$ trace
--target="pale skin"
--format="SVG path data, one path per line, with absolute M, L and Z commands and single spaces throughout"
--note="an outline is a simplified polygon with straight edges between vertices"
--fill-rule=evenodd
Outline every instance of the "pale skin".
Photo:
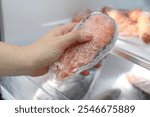
M 71 44 L 76 43 L 83 43 L 91 40 L 93 36 L 91 35 L 93 34 L 86 33 L 82 33 L 79 31 L 72 31 L 72 30 L 76 24 L 75 23 L 72 23 L 68 24 L 57 27 L 50 31 L 33 44 L 25 46 L 20 46 L 9 44 L 2 42 L 0 42 L 0 76 L 13 76 L 24 75 L 37 76 L 42 75 L 48 72 L 48 69 L 49 65 L 50 65 L 59 59 L 62 54 L 64 53 L 65 49 L 69 47 Z

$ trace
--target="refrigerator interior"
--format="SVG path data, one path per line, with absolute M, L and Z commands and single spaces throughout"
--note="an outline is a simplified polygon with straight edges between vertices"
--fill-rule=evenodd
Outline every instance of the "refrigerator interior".
M 1 0 L 2 15 L 1 19 L 3 22 L 3 31 L 3 40 L 6 42 L 19 45 L 25 45 L 30 44 L 39 39 L 42 35 L 55 26 L 63 24 L 69 22 L 74 15 L 81 10 L 87 8 L 94 10 L 96 10 L 106 6 L 125 9 L 140 8 L 147 11 L 150 11 L 150 4 L 149 0 L 138 0 L 134 1 L 128 0 L 92 0 L 76 0 L 72 1 L 68 0 L 57 0 L 53 1 L 47 0 L 44 1 L 40 0 L 28 0 L 24 1 L 16 0 L 11 1 L 9 0 Z M 137 88 L 133 87 L 127 80 L 126 74 L 129 74 L 143 76 L 136 71 L 143 71 L 143 74 L 146 74 L 146 77 L 150 78 L 150 51 L 149 46 L 141 46 L 120 40 L 118 40 L 115 46 L 112 50 L 107 58 L 102 72 L 101 73 L 97 70 L 95 74 L 94 82 L 90 88 L 90 89 L 83 99 L 149 99 L 149 94 L 145 93 Z M 1 82 L 1 91 L 4 99 L 36 99 L 37 95 L 40 99 L 69 99 L 59 92 L 60 98 L 56 97 L 49 91 L 56 89 L 48 88 L 44 88 L 43 84 L 47 81 L 48 77 L 46 75 L 41 78 L 32 78 L 27 76 L 23 76 L 13 77 L 12 76 L 0 78 Z M 39 95 L 43 94 L 40 98 L 39 96 Z

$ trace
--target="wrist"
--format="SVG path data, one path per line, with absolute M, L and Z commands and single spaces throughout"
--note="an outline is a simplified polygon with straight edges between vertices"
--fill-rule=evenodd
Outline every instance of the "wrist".
M 20 56 L 19 56 L 21 61 L 22 61 L 21 65 L 22 64 L 21 66 L 24 67 L 22 69 L 26 71 L 27 71 L 28 74 L 32 74 L 37 68 L 38 70 L 38 65 L 36 63 L 36 58 L 35 60 L 36 56 L 35 58 L 36 54 L 37 53 L 33 52 L 33 46 L 29 45 L 30 46 L 25 46 L 21 47 L 20 52 Z
M 42 46 L 43 43 L 36 42 L 32 44 L 27 46 L 23 47 L 24 55 L 23 54 L 24 58 L 28 58 L 23 61 L 26 61 L 28 67 L 29 67 L 35 70 L 39 69 L 43 67 L 47 66 L 47 56 L 43 56 L 48 54 L 46 53 L 48 52 L 44 52 L 49 50 L 50 49 L 45 49 L 45 46 Z

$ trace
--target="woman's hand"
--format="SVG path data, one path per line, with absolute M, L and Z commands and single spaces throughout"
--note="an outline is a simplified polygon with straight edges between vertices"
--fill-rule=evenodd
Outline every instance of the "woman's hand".
M 26 46 L 20 46 L 9 44 L 2 42 L 0 42 L 0 76 L 8 76 L 26 75 L 31 75 L 35 76 L 42 75 L 48 72 L 49 65 L 53 64 L 54 62 L 58 60 L 60 56 L 64 53 L 65 49 L 68 48 L 71 44 L 76 43 L 82 43 L 88 41 L 92 39 L 92 35 L 87 33 L 82 33 L 79 31 L 72 31 L 72 30 L 76 24 L 72 23 L 69 24 L 57 27 L 50 31 L 42 37 L 36 42 L 30 45 Z
M 72 30 L 76 24 L 75 23 L 71 23 L 69 24 L 57 27 L 52 30 L 45 35 L 39 40 L 35 43 L 28 47 L 32 49 L 29 49 L 31 55 L 30 55 L 32 59 L 34 62 L 34 68 L 37 70 L 31 75 L 36 76 L 42 75 L 48 72 L 49 65 L 50 65 L 58 60 L 60 56 L 64 53 L 65 49 L 69 47 L 71 44 L 76 43 L 82 43 L 88 41 L 89 41 L 92 39 L 92 35 L 88 33 L 82 33 L 79 31 L 72 31 Z
M 79 31 L 72 31 L 72 30 L 76 24 L 72 23 L 69 24 L 57 27 L 52 30 L 42 37 L 36 42 L 30 45 L 26 46 L 18 46 L 10 44 L 4 43 L 5 42 L 0 42 L 0 76 L 4 76 L 13 75 L 17 76 L 18 75 L 35 75 L 33 76 L 42 75 L 46 73 L 47 73 L 49 66 L 50 65 L 59 59 L 60 56 L 64 53 L 65 49 L 69 47 L 71 44 L 76 43 L 82 43 L 88 41 L 92 39 L 92 35 L 90 34 L 84 33 L 84 34 Z

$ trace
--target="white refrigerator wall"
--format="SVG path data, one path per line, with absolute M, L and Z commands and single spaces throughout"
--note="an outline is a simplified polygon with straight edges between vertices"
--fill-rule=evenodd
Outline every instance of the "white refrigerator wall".
M 71 18 L 75 13 L 81 9 L 85 8 L 89 8 L 89 7 L 93 9 L 101 8 L 103 6 L 109 6 L 121 8 L 133 8 L 138 7 L 142 8 L 147 9 L 149 8 L 150 4 L 149 0 L 99 0 L 1 0 L 2 2 L 3 25 L 4 27 L 4 40 L 7 42 L 20 45 L 23 45 L 31 43 L 38 39 L 38 38 L 52 27 L 52 24 L 55 24 L 58 20 L 58 23 L 68 21 L 67 19 Z

